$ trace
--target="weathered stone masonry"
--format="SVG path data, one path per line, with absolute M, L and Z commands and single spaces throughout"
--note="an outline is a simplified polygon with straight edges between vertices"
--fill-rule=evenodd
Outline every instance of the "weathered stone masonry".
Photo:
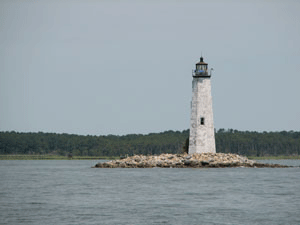
M 192 91 L 191 114 L 190 127 L 189 150 L 189 154 L 198 153 L 216 153 L 215 144 L 214 130 L 213 117 L 212 102 L 211 89 L 211 79 L 210 81 L 211 74 L 208 72 L 207 65 L 203 60 L 201 56 L 200 62 L 196 64 L 196 69 L 193 73 Z

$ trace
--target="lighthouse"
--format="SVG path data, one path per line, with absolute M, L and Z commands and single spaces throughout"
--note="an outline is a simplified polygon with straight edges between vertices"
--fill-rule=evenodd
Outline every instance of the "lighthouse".
M 208 70 L 208 64 L 203 61 L 203 57 L 201 55 L 200 62 L 196 63 L 196 67 L 192 74 L 193 78 L 192 85 L 192 90 L 191 113 L 190 125 L 189 148 L 188 154 L 199 153 L 216 153 L 215 144 L 214 128 L 213 117 L 212 100 L 211 91 L 211 73 L 212 69 Z

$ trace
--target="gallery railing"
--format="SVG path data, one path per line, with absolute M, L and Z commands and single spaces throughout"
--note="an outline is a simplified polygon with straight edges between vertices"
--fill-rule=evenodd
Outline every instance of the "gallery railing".
M 195 77 L 210 77 L 212 73 L 210 72 L 214 69 L 210 69 L 209 73 L 207 70 L 193 70 L 192 72 L 192 76 Z

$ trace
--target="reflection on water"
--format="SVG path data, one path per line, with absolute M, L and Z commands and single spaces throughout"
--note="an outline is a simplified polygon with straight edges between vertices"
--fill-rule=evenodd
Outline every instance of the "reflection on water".
M 165 169 L 161 168 L 143 169 L 94 169 L 90 167 L 94 165 L 99 161 L 29 161 L 0 161 L 0 212 L 1 224 L 153 224 L 300 224 L 299 212 L 300 208 L 300 168 L 221 168 L 197 169 Z M 294 160 L 266 161 L 262 162 L 300 166 L 300 161 Z

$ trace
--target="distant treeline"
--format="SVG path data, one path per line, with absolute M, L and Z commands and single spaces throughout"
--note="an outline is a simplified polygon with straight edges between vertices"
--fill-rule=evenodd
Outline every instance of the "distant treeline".
M 189 130 L 183 131 L 169 131 L 158 133 L 151 133 L 146 135 L 138 134 L 132 134 L 121 136 L 114 135 L 100 136 L 88 136 L 69 134 L 43 133 L 44 132 L 32 133 L 6 132 L 0 132 L 0 155 L 15 154 L 49 154 L 64 155 L 71 154 L 74 156 L 113 156 L 143 154 L 179 153 L 183 153 L 183 148 L 189 135 Z M 266 156 L 289 155 L 300 155 L 300 132 L 289 131 L 273 132 L 261 132 L 239 131 L 231 129 L 219 129 L 216 133 L 216 146 L 217 152 L 230 153 L 235 153 L 250 156 Z

